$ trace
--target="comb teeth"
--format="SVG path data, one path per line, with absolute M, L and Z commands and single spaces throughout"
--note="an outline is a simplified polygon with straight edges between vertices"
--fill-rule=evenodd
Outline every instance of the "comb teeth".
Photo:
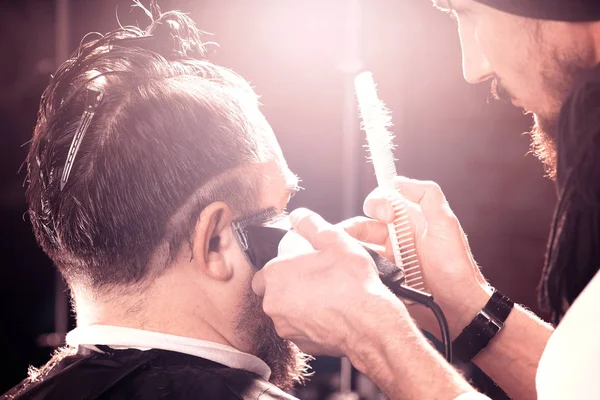
M 269 208 L 258 213 L 247 216 L 236 220 L 235 222 L 238 226 L 261 225 L 268 223 L 280 217 L 280 215 L 275 208 Z

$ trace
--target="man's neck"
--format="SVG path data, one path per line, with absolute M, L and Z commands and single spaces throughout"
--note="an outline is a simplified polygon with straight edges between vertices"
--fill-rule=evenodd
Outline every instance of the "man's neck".
M 156 316 L 153 318 L 142 318 L 138 315 L 132 318 L 114 311 L 115 309 L 109 306 L 99 308 L 96 305 L 94 308 L 88 307 L 78 308 L 77 315 L 77 326 L 102 325 L 116 326 L 143 330 L 209 341 L 234 347 L 237 347 L 232 343 L 212 325 L 203 320 L 197 318 L 193 319 L 175 315 L 171 318 L 161 318 Z
M 231 327 L 235 325 L 224 317 L 231 314 L 217 308 L 207 295 L 195 291 L 194 295 L 189 295 L 185 288 L 178 285 L 171 285 L 166 278 L 161 280 L 168 285 L 156 285 L 143 291 L 144 295 L 134 294 L 127 294 L 100 296 L 82 292 L 74 291 L 78 327 L 93 325 L 106 325 L 126 327 L 192 338 L 205 340 L 233 347 L 245 352 L 252 352 L 244 344 L 236 341 L 237 337 L 236 332 Z M 173 290 L 172 287 L 179 287 L 181 290 Z M 164 289 L 169 287 L 168 294 Z

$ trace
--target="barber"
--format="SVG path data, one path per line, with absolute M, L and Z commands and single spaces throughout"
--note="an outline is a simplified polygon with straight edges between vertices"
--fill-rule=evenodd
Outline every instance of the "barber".
M 555 329 L 486 284 L 471 254 L 465 235 L 438 185 L 398 177 L 403 195 L 410 201 L 410 211 L 420 263 L 428 286 L 448 318 L 456 355 L 463 361 L 473 361 L 514 399 L 559 399 L 600 398 L 600 386 L 596 384 L 595 364 L 600 355 L 600 315 L 596 308 L 600 301 L 600 178 L 600 10 L 600 2 L 583 0 L 434 0 L 435 5 L 456 17 L 463 53 L 463 75 L 469 84 L 495 79 L 497 95 L 534 114 L 533 149 L 545 165 L 549 176 L 556 180 L 558 199 L 542 281 L 541 300 L 550 308 Z M 295 229 L 313 244 L 314 253 L 275 259 L 256 275 L 253 289 L 264 298 L 263 308 L 273 319 L 279 333 L 314 353 L 347 355 L 356 367 L 368 375 L 392 398 L 452 399 L 474 391 L 425 341 L 416 326 L 435 332 L 435 326 L 429 312 L 417 306 L 406 306 L 383 287 L 366 252 L 351 237 L 384 247 L 391 206 L 376 191 L 365 201 L 365 213 L 379 222 L 352 220 L 344 228 L 331 226 L 316 214 L 303 210 L 292 214 Z
M 255 275 L 253 290 L 263 297 L 263 309 L 274 321 L 278 334 L 297 343 L 303 350 L 312 354 L 346 355 L 355 367 L 371 378 L 390 398 L 451 399 L 483 398 L 441 357 L 420 332 L 419 327 L 435 332 L 436 323 L 427 310 L 416 305 L 407 306 L 383 285 L 371 257 L 355 239 L 361 240 L 391 258 L 386 224 L 393 216 L 389 202 L 376 189 L 365 201 L 364 210 L 373 220 L 357 218 L 335 227 L 310 210 L 298 209 L 291 214 L 293 228 L 313 245 L 314 251 L 274 259 Z M 589 308 L 600 300 L 600 278 L 596 278 L 583 293 L 553 335 L 552 327 L 521 306 L 512 304 L 500 330 L 490 337 L 488 343 L 476 342 L 471 348 L 455 349 L 473 355 L 473 361 L 480 367 L 514 399 L 536 399 L 536 373 L 538 382 L 537 391 L 540 399 L 579 398 L 600 398 L 600 390 L 595 386 L 594 357 L 600 356 L 600 340 L 594 333 L 600 319 L 588 314 Z M 466 237 L 439 187 L 433 183 L 398 177 L 402 193 L 409 202 L 409 212 L 424 275 L 432 294 L 447 315 L 453 341 L 467 328 L 482 329 L 472 322 L 488 304 L 494 293 L 481 274 L 471 254 Z

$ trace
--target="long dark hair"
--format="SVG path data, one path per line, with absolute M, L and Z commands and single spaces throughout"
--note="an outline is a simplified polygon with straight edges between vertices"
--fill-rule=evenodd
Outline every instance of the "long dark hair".
M 564 105 L 560 116 L 556 141 L 557 153 L 557 166 L 556 183 L 559 197 L 549 241 L 546 262 L 540 287 L 540 299 L 542 304 L 551 311 L 552 322 L 557 324 L 564 315 L 567 309 L 599 270 L 600 264 L 600 65 L 582 75 L 576 80 L 573 91 Z

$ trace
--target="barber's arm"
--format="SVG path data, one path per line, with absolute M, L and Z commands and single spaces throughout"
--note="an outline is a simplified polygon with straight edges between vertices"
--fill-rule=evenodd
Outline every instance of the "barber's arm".
M 459 222 L 451 210 L 440 188 L 435 183 L 418 181 L 398 177 L 402 193 L 409 202 L 409 215 L 415 231 L 415 238 L 422 270 L 430 290 L 448 318 L 452 339 L 456 338 L 486 304 L 491 296 L 491 292 L 472 256 L 465 236 Z M 473 360 L 481 368 L 514 399 L 536 399 L 535 378 L 537 367 L 543 351 L 553 329 L 532 313 L 519 306 L 515 306 L 508 316 L 502 329 Z M 385 223 L 356 219 L 346 222 L 345 228 L 353 236 L 360 240 L 378 245 L 386 245 L 387 229 Z M 392 219 L 389 202 L 376 190 L 365 200 L 365 213 L 371 217 L 384 222 Z M 417 306 L 409 308 L 410 313 L 424 329 L 437 333 L 437 326 L 428 311 Z M 387 251 L 390 256 L 388 242 Z
M 318 215 L 307 210 L 296 210 L 291 216 L 294 229 L 311 242 L 314 252 L 293 257 L 279 257 L 269 263 L 254 276 L 253 290 L 263 298 L 263 310 L 271 317 L 280 336 L 294 341 L 302 350 L 313 354 L 346 355 L 356 367 L 367 375 L 391 398 L 452 399 L 475 390 L 431 346 L 416 327 L 404 305 L 382 284 L 371 258 L 346 232 L 327 223 Z

